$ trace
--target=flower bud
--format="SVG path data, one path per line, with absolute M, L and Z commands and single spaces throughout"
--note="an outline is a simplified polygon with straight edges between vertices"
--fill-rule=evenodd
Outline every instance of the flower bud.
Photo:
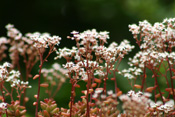
M 34 102 L 33 105 L 36 106 L 37 104 L 37 102 Z

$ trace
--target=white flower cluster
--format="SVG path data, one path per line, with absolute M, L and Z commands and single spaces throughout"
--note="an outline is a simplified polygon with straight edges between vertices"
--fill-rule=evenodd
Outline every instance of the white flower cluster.
M 9 49 L 8 48 L 6 44 L 10 43 L 9 42 L 6 37 L 0 37 L 0 54 L 1 58 L 0 56 L 0 61 L 7 56 L 5 50 Z
M 148 67 L 149 69 L 153 69 L 159 65 L 164 61 L 167 61 L 167 57 L 168 58 L 171 60 L 169 62 L 171 65 L 174 64 L 175 60 L 175 54 L 173 51 L 173 50 L 175 46 L 175 18 L 169 18 L 171 19 L 166 19 L 161 23 L 156 23 L 153 25 L 152 25 L 147 21 L 139 22 L 139 25 L 133 24 L 134 25 L 129 25 L 129 29 L 132 33 L 135 40 L 136 38 L 136 42 L 139 46 L 141 50 L 137 53 L 136 54 L 133 58 L 129 58 L 129 62 L 128 64 L 132 67 L 137 66 L 135 67 L 140 68 L 143 70 L 144 67 Z M 125 76 L 130 77 L 134 77 L 130 74 L 125 74 Z M 137 74 L 140 75 L 140 74 L 141 73 Z
M 74 56 L 77 52 L 77 48 L 76 47 L 72 47 L 72 49 L 69 49 L 65 47 L 63 49 L 59 49 L 59 51 L 56 51 L 56 53 L 58 56 L 54 58 L 56 59 L 64 57 L 65 58 Z
M 104 67 L 103 69 L 99 69 L 95 71 L 94 75 L 96 76 L 97 75 L 102 78 L 106 75 L 104 71 L 103 72 Z
M 20 76 L 20 72 L 18 71 L 13 70 L 11 71 L 10 71 L 9 75 L 6 80 L 7 83 L 8 81 L 11 85 L 11 87 L 18 88 L 18 87 L 25 88 L 31 88 L 31 86 L 30 86 L 28 81 L 25 82 L 20 80 L 19 78 Z
M 121 42 L 119 46 L 118 44 L 114 42 L 110 44 L 108 48 L 104 46 L 100 46 L 96 47 L 94 51 L 95 51 L 95 55 L 98 56 L 99 56 L 106 61 L 106 63 L 116 62 L 114 61 L 116 61 L 118 56 L 121 58 L 124 58 L 124 55 L 128 54 L 128 52 L 130 52 L 134 47 L 135 46 L 131 46 L 129 42 L 130 41 L 125 40 Z
M 173 110 L 174 110 L 174 100 L 171 100 L 167 102 L 163 105 L 162 105 L 159 107 L 157 108 L 161 111 L 165 111 L 163 112 L 167 113 Z
M 72 69 L 70 68 L 77 66 L 72 62 L 68 62 L 64 65 L 63 63 L 63 67 L 68 69 Z
M 75 64 L 72 62 L 68 62 L 65 64 L 63 64 L 63 67 L 67 69 L 68 69 L 69 73 L 74 73 L 73 78 L 76 79 L 81 79 L 86 81 L 88 78 L 87 73 L 85 69 L 85 66 L 88 66 L 85 64 L 85 60 L 84 59 L 84 64 L 82 61 L 78 62 Z M 93 61 L 89 61 L 88 64 L 89 62 L 89 67 L 91 67 L 95 66 L 96 62 L 94 64 Z
M 30 83 L 22 81 L 19 80 L 20 74 L 20 72 L 18 71 L 13 70 L 9 72 L 7 68 L 12 66 L 11 65 L 11 64 L 7 62 L 6 62 L 1 66 L 0 67 L 0 81 L 4 80 L 5 81 L 10 83 L 11 85 L 11 87 L 15 87 L 18 88 L 16 87 L 27 88 L 31 88 L 31 86 L 27 85 Z
M 20 77 L 20 72 L 18 71 L 13 70 L 9 72 L 11 73 L 10 74 L 6 80 L 8 82 L 14 80 L 12 79 L 16 79 Z
M 101 99 L 105 99 L 109 96 L 113 97 L 111 98 L 116 98 L 118 96 L 111 90 L 107 91 L 107 95 L 103 94 L 102 95 L 103 89 L 104 88 L 96 88 L 96 90 L 95 90 L 93 95 L 92 96 L 93 98 L 98 99 L 100 96 Z
M 98 63 L 95 61 L 88 60 L 90 61 L 85 60 L 83 61 L 81 61 L 77 63 L 79 65 L 77 66 L 82 66 L 88 68 L 98 69 L 96 68 L 99 67 L 99 63 Z
M 169 52 L 165 52 L 149 51 L 144 51 L 146 52 L 139 51 L 133 58 L 129 58 L 129 60 L 128 64 L 131 66 L 137 66 L 141 68 L 145 67 L 144 66 L 144 63 L 147 62 L 148 64 L 152 64 L 154 66 L 158 65 L 161 61 L 166 61 L 166 59 L 167 57 L 175 61 L 175 52 L 167 53 Z
M 0 37 L 0 46 L 2 46 L 2 44 L 7 44 L 9 42 L 6 37 Z
M 64 83 L 65 82 L 67 77 L 69 76 L 65 75 L 68 73 L 68 70 L 61 67 L 61 65 L 57 63 L 54 63 L 52 66 L 52 68 L 48 69 L 43 68 L 41 72 L 43 73 L 44 78 L 46 78 L 46 80 L 47 80 L 51 83 L 54 81 L 58 82 L 57 81 L 56 79 L 58 79 L 60 83 Z
M 143 95 L 143 93 L 139 91 L 140 92 L 135 93 L 135 91 L 131 91 L 133 90 L 129 91 L 127 95 L 125 94 L 121 95 L 119 98 L 120 100 L 126 102 L 124 101 L 132 102 L 137 103 L 135 102 L 140 103 L 144 103 L 142 104 L 146 106 L 144 107 L 147 107 L 149 102 L 149 99 L 145 97 L 147 96 Z
M 1 45 L 0 49 L 1 50 L 0 52 L 0 56 L 6 56 L 4 55 L 5 54 L 1 55 L 1 51 L 3 51 L 3 48 L 7 48 L 4 44 L 2 45 L 1 46 L 2 42 L 4 43 L 8 43 L 10 46 L 9 50 L 8 48 L 10 55 L 9 53 L 10 57 L 11 60 L 13 61 L 11 62 L 14 68 L 18 63 L 19 61 L 19 56 L 21 56 L 25 59 L 29 59 L 28 60 L 28 64 L 30 64 L 30 66 L 34 66 L 32 64 L 36 63 L 39 58 L 37 55 L 38 55 L 38 50 L 37 52 L 35 47 L 33 47 L 34 41 L 31 40 L 30 37 L 32 34 L 30 33 L 28 33 L 24 36 L 21 34 L 19 30 L 14 27 L 14 25 L 10 24 L 9 23 L 6 27 L 8 32 L 7 33 L 8 38 L 6 40 L 5 38 L 1 39 L 0 40 Z M 27 60 L 23 60 L 26 61 L 27 61 Z
M 169 18 L 171 19 L 166 19 L 161 23 L 156 23 L 152 26 L 148 21 L 139 22 L 139 23 L 138 27 L 136 24 L 130 25 L 129 26 L 130 29 L 129 29 L 132 33 L 133 35 L 140 47 L 140 49 L 145 50 L 154 51 L 163 53 L 166 52 L 171 52 L 173 47 L 175 47 L 175 18 Z
M 135 67 L 133 68 L 125 69 L 120 72 L 117 73 L 124 75 L 123 76 L 129 79 L 133 79 L 137 78 L 137 76 L 141 75 L 142 71 L 143 73 L 142 69 Z
M 107 47 L 103 44 L 107 43 L 107 39 L 109 39 L 109 37 L 108 32 L 104 31 L 105 32 L 98 32 L 94 29 L 92 30 L 88 30 L 81 33 L 80 33 L 76 31 L 71 32 L 72 35 L 73 33 L 73 37 L 67 37 L 69 38 L 76 41 L 76 43 L 77 47 L 72 47 L 72 49 L 64 48 L 56 52 L 57 56 L 55 59 L 59 58 L 63 58 L 62 57 L 66 59 L 67 63 L 62 66 L 70 71 L 68 72 L 70 73 L 74 73 L 73 77 L 77 79 L 81 78 L 83 80 L 87 80 L 88 78 L 88 73 L 94 76 L 95 75 L 99 76 L 104 78 L 110 70 L 114 70 L 114 65 L 116 61 L 121 59 L 133 49 L 135 47 L 130 45 L 129 41 L 126 40 L 122 41 L 118 46 L 118 44 L 114 42 Z
M 0 66 L 0 82 L 4 80 L 6 80 L 6 79 L 8 76 L 8 69 L 7 68 L 11 66 L 11 64 L 7 62 L 4 63 L 4 64 Z
M 34 41 L 34 47 L 39 48 L 47 48 L 51 45 L 59 45 L 60 43 L 61 38 L 58 36 L 50 36 L 50 34 L 46 33 L 41 34 L 41 33 L 36 32 L 36 33 L 31 34 L 30 38 L 32 38 L 30 39 Z
M 142 116 L 146 114 L 147 112 L 150 100 L 145 96 L 144 96 L 142 92 L 139 92 L 135 93 L 135 92 L 131 90 L 132 91 L 129 91 L 127 95 L 125 94 L 124 94 L 120 96 L 119 95 L 119 99 L 123 102 L 122 108 L 124 109 L 124 113 L 127 113 L 128 117 L 130 115 L 135 115 L 139 116 L 143 115 Z
M 152 101 L 150 101 L 150 108 L 156 109 L 161 112 L 167 113 L 172 111 L 173 109 L 174 111 L 174 100 L 170 100 L 168 101 L 164 104 L 163 105 L 161 101 L 159 101 L 155 103 Z M 158 113 L 155 112 L 154 114 L 156 115 Z
M 73 40 L 75 39 L 77 41 L 81 41 L 80 44 L 80 45 L 84 45 L 83 46 L 87 44 L 89 44 L 96 45 L 97 43 L 97 39 L 100 39 L 98 40 L 104 43 L 107 43 L 107 39 L 109 39 L 109 35 L 107 34 L 110 33 L 106 31 L 102 32 L 99 32 L 99 33 L 95 30 L 97 29 L 91 29 L 93 30 L 88 30 L 81 33 L 80 33 L 76 31 L 71 32 L 72 35 L 73 33 L 73 37 L 69 37 Z
M 18 40 L 22 38 L 22 34 L 21 33 L 18 29 L 14 28 L 14 25 L 10 24 L 9 23 L 6 27 L 7 31 L 8 29 L 7 36 L 10 37 L 12 39 Z

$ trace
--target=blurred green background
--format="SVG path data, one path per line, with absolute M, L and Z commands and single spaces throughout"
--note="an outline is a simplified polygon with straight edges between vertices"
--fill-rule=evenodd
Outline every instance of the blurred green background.
M 0 36 L 6 36 L 6 31 L 5 26 L 9 23 L 14 24 L 16 28 L 20 30 L 24 34 L 28 32 L 37 32 L 35 31 L 43 32 L 48 32 L 52 35 L 59 35 L 62 39 L 59 48 L 68 47 L 72 47 L 75 43 L 72 41 L 67 39 L 66 36 L 68 36 L 72 30 L 82 31 L 95 28 L 98 31 L 103 31 L 105 30 L 110 32 L 110 38 L 109 43 L 114 41 L 120 43 L 124 39 L 129 39 L 134 46 L 136 40 L 133 40 L 132 36 L 128 29 L 129 24 L 137 23 L 145 19 L 152 23 L 157 22 L 161 22 L 165 18 L 174 17 L 175 13 L 175 0 L 0 0 Z M 57 102 L 59 107 L 67 107 L 69 101 L 70 91 L 70 85 L 67 81 L 62 87 L 55 99 Z M 33 89 L 30 89 L 26 94 L 31 98 L 28 104 L 28 113 L 31 114 L 33 113 L 35 108 L 31 105 L 35 100 L 33 96 L 37 91 L 36 86 L 36 82 L 30 81 L 33 86 Z M 118 81 L 118 85 L 125 92 L 129 90 L 129 86 L 127 80 L 122 78 L 120 75 L 116 77 L 121 77 Z M 123 63 L 120 65 L 120 69 L 127 68 L 127 58 L 134 56 L 134 53 L 137 52 L 137 46 L 136 49 L 127 56 Z M 45 67 L 50 68 L 53 62 L 57 62 L 53 60 L 54 54 L 49 57 L 49 62 L 45 64 Z M 47 97 L 42 89 L 41 100 L 46 97 Z M 113 84 L 111 81 L 108 86 L 109 89 L 114 88 Z M 37 64 L 32 74 L 34 74 L 38 72 Z M 60 61 L 56 61 L 60 63 L 65 63 L 61 59 Z

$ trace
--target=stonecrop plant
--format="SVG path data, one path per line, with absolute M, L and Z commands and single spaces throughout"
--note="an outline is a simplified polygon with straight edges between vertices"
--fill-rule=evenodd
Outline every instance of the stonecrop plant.
M 61 43 L 61 38 L 58 36 L 52 36 L 48 33 L 39 33 L 39 32 L 23 34 L 11 24 L 6 25 L 7 33 L 7 37 L 0 37 L 0 60 L 2 64 L 0 67 L 0 116 L 15 117 L 22 117 L 26 116 L 28 109 L 26 105 L 32 96 L 27 95 L 28 88 L 33 88 L 32 85 L 31 80 L 37 81 L 37 90 L 36 87 L 37 93 L 32 97 L 37 99 L 33 103 L 36 112 L 32 113 L 36 117 L 153 117 L 158 116 L 171 117 L 175 116 L 175 108 L 174 104 L 175 98 L 175 89 L 174 85 L 175 75 L 175 18 L 169 18 L 160 23 L 151 24 L 146 20 L 141 22 L 137 25 L 135 24 L 129 25 L 129 30 L 132 34 L 138 46 L 139 50 L 132 59 L 130 57 L 128 63 L 130 67 L 120 70 L 119 67 L 125 56 L 135 48 L 128 40 L 123 40 L 119 45 L 115 42 L 108 44 L 109 35 L 108 31 L 98 32 L 94 29 L 85 31 L 84 32 L 72 31 L 70 36 L 66 37 L 76 42 L 76 45 L 71 48 L 62 48 L 56 47 Z M 56 102 L 59 90 L 66 81 L 67 79 L 71 85 L 71 89 L 64 89 L 70 92 L 70 99 L 68 104 L 68 108 L 59 107 Z M 128 85 L 131 85 L 131 90 L 125 95 L 122 90 L 118 85 L 118 78 L 122 76 L 128 80 Z M 54 52 L 56 53 L 55 62 L 50 68 L 44 68 L 43 66 L 46 62 L 49 63 L 48 58 Z M 41 101 L 40 90 L 42 86 L 48 97 Z M 82 93 L 81 98 L 76 97 L 76 88 L 80 88 Z M 107 90 L 109 80 L 113 81 L 114 89 Z M 61 65 L 59 63 L 59 59 L 65 58 L 65 63 Z M 33 74 L 34 68 L 39 70 L 37 74 Z M 80 82 L 84 82 L 86 88 L 84 90 Z M 152 83 L 148 83 L 147 81 L 152 81 Z M 76 101 L 77 99 L 81 99 L 82 100 Z M 163 80 L 164 82 L 160 84 Z

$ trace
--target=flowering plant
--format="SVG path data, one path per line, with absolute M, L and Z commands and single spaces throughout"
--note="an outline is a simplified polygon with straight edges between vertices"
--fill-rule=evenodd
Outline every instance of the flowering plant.
M 175 54 L 174 50 L 175 44 L 175 21 L 175 18 L 166 19 L 161 23 L 156 23 L 152 25 L 147 21 L 139 22 L 139 25 L 133 24 L 129 26 L 129 31 L 131 31 L 135 40 L 140 50 L 136 54 L 133 58 L 129 58 L 129 63 L 130 68 L 121 70 L 118 67 L 126 55 L 134 49 L 134 46 L 130 45 L 130 41 L 124 40 L 119 44 L 114 42 L 106 46 L 109 38 L 108 31 L 98 32 L 94 29 L 85 31 L 81 33 L 74 31 L 71 32 L 72 36 L 68 36 L 67 38 L 75 41 L 77 46 L 70 49 L 65 47 L 57 49 L 57 47 L 60 43 L 61 39 L 59 36 L 52 36 L 48 33 L 27 33 L 24 37 L 20 31 L 10 24 L 6 26 L 7 30 L 7 37 L 0 37 L 0 61 L 4 61 L 8 55 L 6 51 L 7 49 L 12 63 L 5 62 L 0 67 L 0 88 L 1 92 L 0 101 L 0 116 L 5 115 L 11 117 L 15 116 L 20 117 L 25 116 L 27 111 L 26 104 L 30 99 L 27 95 L 27 89 L 32 87 L 29 83 L 29 79 L 32 78 L 38 82 L 37 94 L 33 97 L 37 99 L 33 104 L 35 107 L 35 117 L 65 117 L 69 116 L 74 117 L 91 117 L 89 116 L 98 117 L 120 117 L 145 116 L 149 117 L 156 116 L 174 116 L 175 114 L 174 106 L 175 96 L 175 91 L 173 82 L 175 78 Z M 55 97 L 67 78 L 70 82 L 71 86 L 70 93 L 70 99 L 69 108 L 61 108 L 57 106 Z M 43 68 L 44 62 L 49 62 L 48 58 L 54 51 L 56 54 L 55 60 L 62 58 L 66 59 L 66 63 L 62 65 L 54 63 L 50 69 Z M 118 86 L 117 75 L 121 75 L 128 79 L 131 89 L 126 95 Z M 86 87 L 85 89 L 81 89 L 81 100 L 76 101 L 76 89 L 81 87 L 80 82 L 84 82 Z M 42 102 L 40 99 L 40 88 L 42 87 L 48 95 Z M 111 90 L 107 90 L 107 81 L 109 80 L 113 81 L 115 89 Z M 39 69 L 38 73 L 34 75 L 31 74 L 39 61 L 40 63 L 38 69 Z M 165 79 L 164 89 L 160 86 L 159 82 L 161 79 Z M 147 79 L 154 79 L 154 85 L 147 84 Z M 21 69 L 21 62 L 26 66 Z M 147 72 L 152 72 L 152 77 Z M 120 105 L 122 105 L 122 109 L 118 109 Z M 140 80 L 140 84 L 136 82 Z M 11 99 L 7 99 L 9 95 Z

